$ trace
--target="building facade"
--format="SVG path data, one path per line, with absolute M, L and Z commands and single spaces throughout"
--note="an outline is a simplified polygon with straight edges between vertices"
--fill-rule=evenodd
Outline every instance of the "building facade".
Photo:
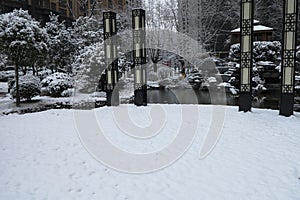
M 199 42 L 201 41 L 201 29 L 202 31 L 201 24 L 201 4 L 200 6 L 201 1 L 187 0 L 178 0 L 178 17 L 179 31 L 182 33 L 187 35 L 195 40 Z
M 273 37 L 273 28 L 262 25 L 260 25 L 260 22 L 256 20 L 254 20 L 253 33 L 253 40 L 256 41 L 271 41 Z M 231 44 L 240 43 L 240 28 L 238 28 L 231 31 Z
M 111 10 L 117 12 L 128 12 L 128 10 L 132 8 L 141 6 L 141 0 L 0 0 L 0 13 L 12 12 L 12 10 L 21 8 L 28 11 L 32 16 L 43 24 L 49 20 L 49 16 L 50 12 L 51 12 L 60 16 L 60 20 L 64 20 L 71 23 L 71 22 L 80 16 L 87 16 L 99 14 L 106 10 Z

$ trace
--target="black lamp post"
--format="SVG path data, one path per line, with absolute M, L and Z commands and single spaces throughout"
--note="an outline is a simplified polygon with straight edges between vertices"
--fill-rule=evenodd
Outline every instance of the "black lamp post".
M 251 0 L 242 0 L 241 3 L 241 32 L 240 30 L 241 45 L 240 78 L 240 84 L 239 107 L 239 111 L 243 111 L 246 112 L 251 111 L 252 93 L 251 82 L 252 76 L 253 52 L 252 54 L 253 38 L 253 14 L 254 10 L 253 1 Z
M 134 9 L 132 12 L 132 16 L 133 36 L 133 51 L 135 71 L 134 77 L 134 104 L 138 106 L 147 105 L 147 82 L 146 59 L 146 53 L 145 30 L 145 10 L 141 9 Z
M 287 116 L 287 117 L 293 115 L 294 97 L 294 89 L 295 75 L 296 53 L 297 27 L 298 5 L 298 0 L 284 0 L 284 17 L 283 40 L 282 62 L 281 75 L 281 87 L 280 110 L 280 115 Z
M 107 67 L 105 72 L 106 76 L 106 83 L 107 105 L 110 106 L 115 106 L 119 105 L 119 93 L 116 86 L 117 86 L 118 78 L 118 62 L 116 36 L 115 36 L 117 32 L 116 29 L 116 13 L 110 11 L 108 12 L 103 12 L 104 45 L 105 56 L 105 60 Z

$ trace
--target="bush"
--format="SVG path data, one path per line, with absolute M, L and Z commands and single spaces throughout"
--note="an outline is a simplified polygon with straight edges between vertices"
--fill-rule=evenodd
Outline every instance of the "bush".
M 0 72 L 2 69 L 3 71 L 6 66 L 8 59 L 6 55 L 0 53 Z
M 102 41 L 101 43 L 96 43 L 86 47 L 80 50 L 78 56 L 76 56 L 72 66 L 76 75 L 76 85 L 77 89 L 81 92 L 86 93 L 94 92 L 96 87 L 98 86 L 100 74 L 104 71 L 106 67 L 105 62 L 104 49 Z
M 240 44 L 238 43 L 239 44 L 235 44 L 231 45 L 229 53 L 229 58 L 231 61 L 235 61 L 235 62 L 240 60 Z
M 0 82 L 6 82 L 10 80 L 14 79 L 15 73 L 15 71 L 0 71 Z
M 253 56 L 255 61 L 270 61 L 275 62 L 277 58 L 279 58 L 281 55 L 281 43 L 278 41 L 257 41 L 253 43 Z M 229 55 L 229 59 L 233 61 L 237 61 L 240 60 L 240 44 L 233 44 L 230 49 Z
M 22 99 L 31 100 L 32 97 L 40 95 L 41 87 L 39 78 L 36 77 L 28 74 L 28 75 L 21 76 L 19 79 L 19 86 L 20 98 Z M 16 85 L 14 82 L 13 85 L 10 91 L 10 95 L 11 94 L 13 98 L 16 98 Z
M 218 73 L 216 66 L 217 66 L 215 62 L 215 59 L 211 57 L 207 58 L 205 58 L 201 64 L 200 63 L 199 69 L 201 72 L 202 73 L 207 76 L 212 76 Z
M 51 97 L 59 97 L 66 96 L 67 92 L 64 91 L 70 89 L 68 88 L 73 88 L 73 80 L 68 74 L 62 73 L 57 72 L 49 76 L 42 80 L 41 84 L 44 89 L 45 87 Z

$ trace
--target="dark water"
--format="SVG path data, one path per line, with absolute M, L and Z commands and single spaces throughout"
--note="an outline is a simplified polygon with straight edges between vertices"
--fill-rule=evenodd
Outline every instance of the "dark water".
M 157 103 L 178 104 L 218 104 L 231 105 L 235 105 L 237 104 L 236 99 L 233 95 L 227 94 L 224 91 L 219 93 L 214 91 L 204 91 L 189 89 L 163 89 L 159 90 L 148 90 L 147 95 L 148 93 L 148 102 L 151 103 Z
M 207 91 L 188 89 L 161 89 L 159 90 L 148 90 L 147 95 L 148 93 L 148 102 L 153 104 L 157 103 L 174 104 L 206 104 L 225 105 L 229 105 L 238 106 L 238 96 L 227 93 L 223 91 L 215 91 L 213 90 Z M 279 89 L 276 89 L 267 91 L 262 94 L 255 96 L 252 102 L 252 106 L 256 108 L 279 109 L 279 105 L 280 93 Z M 300 111 L 300 107 L 297 103 L 295 106 L 295 111 Z

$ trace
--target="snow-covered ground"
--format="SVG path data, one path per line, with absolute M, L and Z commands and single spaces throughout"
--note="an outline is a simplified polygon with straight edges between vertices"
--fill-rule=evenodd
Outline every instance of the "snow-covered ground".
M 226 199 L 230 200 L 239 199 L 282 199 L 289 200 L 300 199 L 300 114 L 296 113 L 294 117 L 286 118 L 278 115 L 278 111 L 254 109 L 252 113 L 238 113 L 236 107 L 226 107 L 222 134 L 214 150 L 204 159 L 199 159 L 200 147 L 214 117 L 212 115 L 214 106 L 195 106 L 194 110 L 199 110 L 199 119 L 197 135 L 192 145 L 184 155 L 176 162 L 168 167 L 152 173 L 137 175 L 115 171 L 95 160 L 82 144 L 77 133 L 73 110 L 50 110 L 34 114 L 0 116 L 0 199 L 62 199 L 66 200 L 73 199 L 129 200 L 154 199 L 162 200 L 171 199 Z M 117 146 L 131 152 L 151 152 L 159 149 L 168 144 L 174 137 L 182 119 L 180 110 L 184 106 L 176 105 L 162 105 L 166 117 L 164 126 L 159 134 L 148 140 L 137 140 L 126 136 L 116 127 L 111 108 L 104 107 L 95 110 L 98 121 L 102 124 L 106 137 Z M 137 108 L 132 105 L 121 105 L 128 110 L 131 118 L 139 127 L 151 123 L 147 115 L 154 105 L 141 108 Z
M 7 82 L 0 82 L 0 96 L 2 92 L 2 94 L 4 94 L 8 92 L 8 86 Z

